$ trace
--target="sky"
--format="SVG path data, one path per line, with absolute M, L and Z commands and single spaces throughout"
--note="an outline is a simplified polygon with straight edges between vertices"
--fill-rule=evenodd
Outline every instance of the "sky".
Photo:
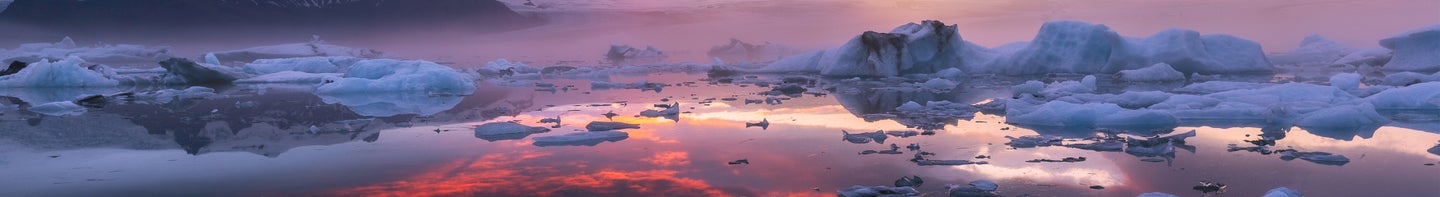
M 545 23 L 525 29 L 495 33 L 456 32 L 439 29 L 408 29 L 403 33 L 392 28 L 374 28 L 382 36 L 356 36 L 349 32 L 238 33 L 234 35 L 218 33 L 203 35 L 155 35 L 148 38 L 77 37 L 80 43 L 123 43 L 172 46 L 176 53 L 197 57 L 207 51 L 235 49 L 259 45 L 309 41 L 310 34 L 317 34 L 334 44 L 378 49 L 400 57 L 477 64 L 500 58 L 524 61 L 572 61 L 591 62 L 603 59 L 602 54 L 613 44 L 658 47 L 671 55 L 670 61 L 708 62 L 705 52 L 711 47 L 728 43 L 731 38 L 757 43 L 769 42 L 806 50 L 834 47 L 865 31 L 885 32 L 899 25 L 926 20 L 936 20 L 957 25 L 963 39 L 987 47 L 1032 39 L 1043 22 L 1058 20 L 1077 20 L 1106 25 L 1125 36 L 1142 37 L 1170 28 L 1192 29 L 1204 34 L 1228 34 L 1259 42 L 1268 53 L 1290 51 L 1307 35 L 1318 34 L 1344 44 L 1363 48 L 1378 47 L 1379 40 L 1405 31 L 1440 23 L 1440 0 L 796 0 L 774 1 L 752 0 L 532 0 L 536 6 L 524 5 L 528 0 L 500 0 L 524 15 L 545 19 Z M 53 42 L 64 35 L 52 35 L 42 39 L 5 42 Z

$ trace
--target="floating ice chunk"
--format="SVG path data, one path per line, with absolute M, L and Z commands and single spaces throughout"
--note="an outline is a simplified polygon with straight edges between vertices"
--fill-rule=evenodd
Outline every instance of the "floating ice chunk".
M 319 84 L 328 81 L 332 81 L 341 79 L 343 74 L 339 73 L 310 73 L 295 71 L 283 71 L 281 72 L 272 73 L 254 77 L 236 80 L 234 83 L 282 83 L 305 84 Z
M 1243 82 L 1223 81 L 1208 81 L 1206 82 L 1196 83 L 1172 90 L 1171 92 L 1197 94 L 1208 94 L 1228 91 L 1250 89 L 1258 89 L 1273 86 L 1276 84 L 1262 83 Z
M 1267 60 L 1258 43 L 1228 35 L 1201 35 L 1193 30 L 1175 29 L 1164 30 L 1146 38 L 1124 38 L 1106 26 L 1075 21 L 1052 21 L 1044 24 L 1034 39 L 1024 48 L 990 66 L 994 73 L 1017 75 L 1022 74 L 1064 73 L 1113 73 L 1127 69 L 1133 69 L 1160 63 L 1167 63 L 1177 70 L 1186 73 L 1203 73 L 1207 74 L 1228 73 L 1272 72 L 1273 68 Z
M 1336 60 L 1331 64 L 1336 65 L 1367 66 L 1379 66 L 1384 65 L 1392 59 L 1393 51 L 1382 47 L 1376 47 L 1378 48 L 1373 48 L 1361 50 L 1351 53 L 1339 59 Z
M 1034 147 L 1045 146 L 1060 145 L 1063 138 L 1058 136 L 1048 135 L 1032 135 L 1028 136 L 1015 137 L 1007 136 L 1005 137 L 1012 140 L 1006 144 L 1012 147 L 1017 148 L 1029 148 Z
M 651 46 L 647 46 L 643 49 L 626 45 L 611 45 L 609 49 L 605 54 L 605 57 L 612 61 L 635 61 L 650 62 L 652 61 L 657 62 L 662 61 L 669 56 L 663 51 L 657 48 Z
M 1388 124 L 1390 121 L 1376 112 L 1375 107 L 1369 103 L 1363 103 L 1359 104 L 1335 106 L 1308 113 L 1295 124 L 1307 130 L 1340 130 L 1353 131 L 1364 130 L 1373 130 L 1378 128 L 1383 125 Z
M 736 39 L 731 39 L 729 44 L 712 47 L 707 53 L 707 55 L 718 60 L 734 62 L 752 61 L 772 61 L 790 55 L 796 54 L 802 51 L 786 46 L 767 42 L 762 44 L 755 44 L 749 43 Z
M 1098 88 L 1096 82 L 1096 78 L 1092 75 L 1084 76 L 1081 81 L 1066 81 L 1049 84 L 1044 90 L 1040 91 L 1040 94 L 1048 98 L 1055 98 L 1072 95 L 1073 94 L 1094 93 Z
M 978 165 L 989 164 L 985 161 L 979 161 L 957 160 L 936 160 L 922 159 L 915 161 L 917 165 L 923 166 L 940 165 L 969 165 L 973 164 Z
M 1353 73 L 1342 73 L 1334 75 L 1330 78 L 1331 87 L 1332 86 L 1339 88 L 1343 90 L 1353 90 L 1358 89 L 1361 82 L 1362 78 L 1359 74 Z
M 955 89 L 958 84 L 950 80 L 939 78 L 935 78 L 927 81 L 923 83 L 924 87 L 930 90 L 940 92 L 947 92 L 951 90 Z
M 1179 196 L 1171 194 L 1158 192 L 1151 192 L 1147 193 L 1143 193 L 1137 196 L 1138 197 L 1179 197 Z
M 1281 150 L 1279 151 L 1275 151 L 1282 155 L 1281 160 L 1291 160 L 1297 158 L 1319 164 L 1328 165 L 1344 165 L 1351 161 L 1346 156 L 1324 152 L 1303 152 L 1292 150 Z
M 1287 65 L 1316 65 L 1325 66 L 1354 52 L 1359 51 L 1359 49 L 1352 47 L 1324 38 L 1317 34 L 1313 34 L 1304 38 L 1298 47 L 1285 54 L 1271 57 L 1270 59 L 1274 64 Z
M 66 101 L 59 102 L 54 102 L 30 106 L 29 111 L 50 116 L 78 116 L 84 114 L 87 110 L 74 102 Z
M 625 129 L 639 129 L 640 127 L 639 125 L 619 122 L 610 122 L 598 121 L 594 121 L 586 124 L 586 129 L 590 131 L 605 131 Z
M 847 131 L 842 130 L 842 140 L 857 144 L 863 144 L 868 143 L 872 141 L 882 144 L 888 138 L 886 134 L 881 131 L 877 131 L 873 132 L 865 133 L 852 134 Z
M 656 117 L 671 116 L 678 115 L 680 106 L 677 102 L 671 105 L 667 106 L 662 110 L 646 110 L 641 112 L 639 116 L 652 117 Z
M 1010 123 L 1035 126 L 1068 127 L 1074 128 L 1093 127 L 1161 127 L 1172 126 L 1177 123 L 1176 118 L 1168 112 L 1155 110 L 1129 110 L 1112 103 L 1099 103 L 1077 104 L 1059 101 L 1051 101 L 1043 104 L 1033 109 L 1026 110 L 1014 108 L 1007 109 L 1006 121 Z
M 454 108 L 462 101 L 463 97 L 457 96 L 438 95 L 410 92 L 394 92 L 381 94 L 318 94 L 325 104 L 338 104 L 346 106 L 352 111 L 359 115 L 373 117 L 388 117 L 406 114 L 425 115 L 433 115 Z
M 918 176 L 913 176 L 909 177 L 902 177 L 898 179 L 893 183 L 897 187 L 918 187 L 922 185 L 923 185 L 924 181 Z
M 260 59 L 244 65 L 243 69 L 248 73 L 261 75 L 286 71 L 295 71 L 309 73 L 341 73 L 346 71 L 349 67 L 363 59 L 345 56 L 338 56 L 334 57 L 307 57 L 274 59 Z
M 102 73 L 86 69 L 82 64 L 86 61 L 78 57 L 71 57 L 55 62 L 41 61 L 32 63 L 27 67 L 14 74 L 2 76 L 0 76 L 0 87 L 96 87 L 115 86 L 119 85 L 119 81 L 105 77 Z
M 1118 73 L 1120 79 L 1124 81 L 1141 82 L 1179 81 L 1185 80 L 1185 74 L 1173 69 L 1169 64 L 1161 63 L 1157 63 L 1157 64 L 1144 68 L 1132 70 L 1123 70 Z
M 1156 91 L 1128 91 L 1120 94 L 1106 97 L 1102 97 L 1104 103 L 1113 103 L 1128 109 L 1135 109 L 1148 107 L 1168 100 L 1173 95 L 1167 93 Z
M 58 43 L 33 43 L 23 44 L 12 50 L 0 50 L 0 62 L 7 63 L 14 61 L 18 61 L 34 63 L 43 59 L 56 60 L 65 59 L 69 57 L 75 57 L 93 62 L 112 64 L 150 64 L 171 57 L 168 47 L 151 47 L 125 44 L 115 45 L 104 45 L 89 47 L 79 47 L 70 37 L 66 37 Z
M 223 84 L 230 83 L 236 80 L 249 77 L 249 75 L 234 68 L 220 65 L 200 64 L 184 58 L 170 58 L 160 63 L 162 68 L 166 68 L 167 72 L 163 77 L 162 81 L 171 84 L 189 84 L 193 85 L 204 84 Z
M 182 90 L 170 89 L 165 89 L 152 92 L 139 93 L 134 95 L 134 98 L 137 102 L 155 104 L 163 104 L 178 100 L 184 100 L 201 99 L 215 95 L 215 90 L 211 88 L 198 86 L 193 86 Z
M 788 57 L 756 70 L 763 72 L 818 72 L 822 75 L 831 76 L 896 76 L 906 74 L 927 74 L 950 68 L 965 68 L 967 64 L 977 64 L 981 61 L 964 61 L 969 57 L 981 56 L 982 47 L 962 41 L 955 25 L 946 25 L 938 21 L 923 21 L 919 23 L 911 23 L 899 26 L 888 33 L 867 31 L 851 39 L 840 47 Z
M 1380 40 L 1380 45 L 1394 51 L 1394 55 L 1392 59 L 1382 67 L 1383 70 L 1400 71 L 1440 71 L 1440 25 L 1433 25 L 1409 31 L 1387 38 Z
M 1370 102 L 1376 109 L 1398 109 L 1429 110 L 1440 109 L 1440 90 L 1440 82 L 1429 82 L 1402 87 L 1390 89 L 1365 98 L 1365 100 Z
M 530 133 L 546 132 L 550 129 L 542 127 L 532 127 L 512 122 L 493 122 L 480 125 L 475 128 L 475 136 L 490 135 L 502 135 L 507 134 Z
M 271 59 L 324 56 L 344 56 L 366 58 L 378 58 L 384 55 L 384 53 L 373 49 L 356 48 L 327 44 L 322 41 L 313 41 L 306 43 L 296 43 L 254 47 L 250 48 L 229 51 L 211 52 L 219 59 L 234 62 L 249 62 L 261 59 Z
M 857 186 L 859 185 L 837 191 L 838 197 L 894 197 L 915 196 L 919 196 L 920 192 L 910 187 L 899 187 L 877 186 Z
M 1012 87 L 1012 91 L 1015 95 L 1028 94 L 1035 95 L 1039 95 L 1041 91 L 1045 90 L 1045 85 L 1043 82 L 1031 80 L 1019 85 L 1017 85 Z
M 986 191 L 993 191 L 998 189 L 998 184 L 995 183 L 987 180 L 977 180 L 969 183 L 969 185 L 981 190 Z
M 316 93 L 323 94 L 341 94 L 379 92 L 418 92 L 432 94 L 465 95 L 473 93 L 476 88 L 472 78 L 451 68 L 426 61 L 413 61 L 382 59 L 371 59 L 357 62 L 349 68 L 343 78 L 320 86 L 316 89 Z
M 587 132 L 579 132 L 553 136 L 545 136 L 533 138 L 534 142 L 533 145 L 542 147 L 551 146 L 594 146 L 606 141 L 614 142 L 626 139 L 629 137 L 628 133 L 617 131 L 591 131 Z
M 1295 190 L 1284 187 L 1279 187 L 1267 191 L 1262 197 L 1304 197 L 1300 192 Z
M 1239 90 L 1235 90 L 1211 94 L 1206 96 L 1226 101 L 1248 103 L 1263 106 L 1292 105 L 1315 105 L 1322 106 L 1353 101 L 1361 99 L 1335 87 L 1298 83 L 1289 83 L 1285 84 L 1257 89 Z
M 507 140 L 520 139 L 531 134 L 547 132 L 551 130 L 544 127 L 532 127 L 512 122 L 493 122 L 480 125 L 475 128 L 475 137 L 489 141 Z
M 1407 86 L 1420 83 L 1435 81 L 1440 81 L 1440 72 L 1436 72 L 1435 74 L 1427 75 L 1418 73 L 1410 72 L 1400 72 L 1396 73 L 1391 73 L 1386 75 L 1381 85 L 1398 86 Z

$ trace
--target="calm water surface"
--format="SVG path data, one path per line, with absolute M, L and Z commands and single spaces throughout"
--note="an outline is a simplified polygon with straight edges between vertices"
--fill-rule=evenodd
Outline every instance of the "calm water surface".
M 0 189 L 4 196 L 485 196 L 835 196 L 835 191 L 854 185 L 889 185 L 902 176 L 920 176 L 926 182 L 917 189 L 929 196 L 946 196 L 945 185 L 988 179 L 1000 184 L 999 194 L 1010 196 L 1130 196 L 1155 191 L 1188 196 L 1208 195 L 1191 189 L 1202 180 L 1229 185 L 1221 196 L 1257 196 L 1274 187 L 1290 187 L 1311 196 L 1433 196 L 1440 193 L 1440 165 L 1440 153 L 1428 150 L 1440 143 L 1440 122 L 1397 122 L 1374 131 L 1308 131 L 1298 128 L 1265 129 L 1227 123 L 1195 124 L 1138 135 L 1196 130 L 1198 134 L 1171 156 L 1141 157 L 1121 152 L 1100 152 L 1063 147 L 1011 148 L 1006 137 L 1043 134 L 1080 137 L 1097 135 L 1091 130 L 1030 128 L 1004 124 L 1004 115 L 979 113 L 973 119 L 941 120 L 947 126 L 931 135 L 887 138 L 883 143 L 853 143 L 842 140 L 842 130 L 852 132 L 915 130 L 900 121 L 862 118 L 862 114 L 883 113 L 905 102 L 943 100 L 968 104 L 1008 95 L 1008 88 L 973 87 L 949 93 L 887 91 L 855 86 L 866 91 L 799 96 L 775 105 L 744 103 L 770 88 L 702 82 L 703 75 L 667 74 L 613 79 L 624 82 L 646 80 L 674 85 L 657 92 L 632 89 L 590 91 L 588 81 L 554 80 L 548 82 L 579 88 L 552 92 L 482 83 L 475 95 L 452 97 L 405 94 L 381 94 L 322 97 L 310 93 L 305 87 L 267 86 L 219 87 L 218 96 L 156 104 L 112 103 L 79 116 L 57 117 L 40 115 L 13 108 L 0 111 Z M 590 121 L 614 121 L 640 124 L 626 139 L 589 146 L 536 146 L 530 138 L 581 132 Z M 1345 154 L 1352 162 L 1329 166 L 1302 160 L 1283 160 L 1279 155 L 1227 150 L 1228 145 L 1248 146 L 1262 134 L 1283 136 L 1274 147 Z M 532 126 L 556 126 L 538 120 L 557 117 L 563 121 L 550 131 L 518 139 L 478 138 L 472 128 L 488 122 L 513 121 Z M 913 143 L 934 154 L 930 159 L 964 159 L 990 162 L 985 165 L 919 166 L 909 160 L 915 152 L 900 148 L 904 154 L 858 154 L 865 150 L 888 150 L 891 143 L 902 147 Z M 114 90 L 10 90 L 9 105 Z M 679 102 L 684 112 L 676 117 L 635 117 L 654 104 Z M 1029 163 L 1033 159 L 1058 159 L 1084 156 L 1087 161 L 1071 163 Z M 745 122 L 771 121 L 769 128 L 745 127 Z M 747 158 L 749 165 L 726 163 Z M 601 114 L 612 112 L 621 115 L 608 118 Z M 706 106 L 700 101 L 717 98 Z

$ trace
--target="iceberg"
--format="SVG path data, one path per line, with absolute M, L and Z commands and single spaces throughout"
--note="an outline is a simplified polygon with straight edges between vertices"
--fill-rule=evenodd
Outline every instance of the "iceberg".
M 1390 89 L 1365 98 L 1364 100 L 1368 101 L 1377 109 L 1406 110 L 1433 110 L 1440 109 L 1440 90 L 1440 82 L 1429 82 L 1402 87 Z
M 712 47 L 707 53 L 708 56 L 727 62 L 740 62 L 771 61 L 779 59 L 783 57 L 796 54 L 800 52 L 799 50 L 786 46 L 767 42 L 762 44 L 755 44 L 749 43 L 736 39 L 731 38 L 729 44 Z
M 226 66 L 197 63 L 188 59 L 180 58 L 171 58 L 164 61 L 160 62 L 161 67 L 168 71 L 162 78 L 162 82 L 170 84 L 190 84 L 194 85 L 203 84 L 226 84 L 242 78 L 248 78 L 249 74 L 244 73 L 235 68 Z
M 1389 62 L 1393 56 L 1393 51 L 1382 47 L 1373 48 L 1360 50 L 1348 54 L 1341 58 L 1334 61 L 1331 65 L 1346 65 L 1359 67 L 1360 66 L 1382 66 Z
M 1206 82 L 1195 83 L 1171 90 L 1172 92 L 1194 94 L 1209 94 L 1234 90 L 1257 89 L 1273 86 L 1276 84 L 1244 82 L 1222 81 L 1208 81 Z
M 1298 47 L 1282 55 L 1277 55 L 1270 58 L 1272 63 L 1280 65 L 1298 65 L 1302 66 L 1313 65 L 1327 66 L 1352 53 L 1359 51 L 1359 49 L 1336 42 L 1323 37 L 1317 34 L 1313 34 L 1304 38 Z
M 920 192 L 911 187 L 899 187 L 877 186 L 857 186 L 859 185 L 837 191 L 837 195 L 840 197 L 892 197 L 915 196 L 920 196 Z
M 260 59 L 244 65 L 243 70 L 248 73 L 260 75 L 268 74 L 287 71 L 293 71 L 309 73 L 340 73 L 344 72 L 352 65 L 363 59 L 346 56 L 334 56 L 332 57 L 306 57 L 273 59 Z
M 329 94 L 316 92 L 325 104 L 339 104 L 345 106 L 358 115 L 373 117 L 389 117 L 407 114 L 412 114 L 424 116 L 432 115 L 455 108 L 465 97 L 450 95 L 433 95 L 422 92 L 396 92 L 380 94 L 346 93 Z
M 283 71 L 274 73 L 266 74 L 249 78 L 241 79 L 234 81 L 234 83 L 248 83 L 252 84 L 257 83 L 277 83 L 300 84 L 320 84 L 329 81 L 334 81 L 342 78 L 342 73 L 312 73 L 293 71 Z
M 1184 81 L 1186 78 L 1185 74 L 1172 68 L 1169 64 L 1161 63 L 1156 64 L 1145 68 L 1130 70 L 1123 70 L 1118 73 L 1120 79 L 1124 81 L 1139 82 L 1154 82 L 1177 81 Z
M 341 94 L 383 92 L 410 92 L 447 95 L 467 95 L 473 93 L 476 89 L 473 79 L 469 76 L 458 72 L 451 68 L 426 61 L 414 61 L 383 59 L 372 59 L 357 62 L 348 69 L 343 78 L 322 85 L 316 88 L 316 94 Z
M 660 62 L 669 56 L 663 51 L 657 48 L 651 46 L 647 46 L 644 48 L 639 48 L 628 45 L 611 45 L 609 49 L 605 54 L 606 58 L 612 61 L 621 62 Z
M 355 48 L 329 44 L 316 38 L 310 42 L 304 43 L 296 43 L 254 47 L 250 48 L 228 51 L 212 52 L 217 60 L 229 62 L 250 62 L 262 59 L 272 59 L 327 56 L 344 56 L 366 58 L 377 58 L 382 57 L 384 53 L 373 49 Z
M 1409 31 L 1387 38 L 1380 40 L 1379 44 L 1383 47 L 1394 50 L 1392 59 L 1385 64 L 1381 69 L 1392 71 L 1424 71 L 1429 72 L 1440 71 L 1440 25 L 1433 25 Z
M 966 64 L 976 64 L 980 62 L 966 62 L 965 59 L 981 59 L 983 47 L 963 41 L 957 31 L 957 25 L 946 25 L 939 21 L 927 20 L 920 23 L 909 23 L 895 28 L 888 33 L 868 31 L 851 39 L 840 47 L 797 55 L 781 59 L 754 72 L 816 72 L 826 76 L 896 76 L 904 74 L 927 74 L 950 68 L 967 68 Z
M 1304 197 L 1300 192 L 1295 190 L 1284 187 L 1279 187 L 1267 191 L 1262 197 Z
M 1372 104 L 1368 103 L 1360 103 L 1362 104 L 1336 106 L 1330 107 L 1306 114 L 1303 118 L 1299 119 L 1295 124 L 1308 131 L 1315 133 L 1319 131 L 1362 131 L 1367 130 L 1372 131 L 1390 122 L 1390 120 L 1380 115 Z
M 1061 127 L 1076 128 L 1105 127 L 1172 127 L 1178 123 L 1176 117 L 1167 111 L 1151 110 L 1134 110 L 1126 109 L 1112 103 L 1096 103 L 1078 104 L 1060 101 L 1051 101 L 1030 109 L 1011 107 L 1006 111 L 1006 122 L 1016 124 L 1035 126 Z
M 87 62 L 83 59 L 72 56 L 56 62 L 51 62 L 44 60 L 38 62 L 32 63 L 28 66 L 11 75 L 0 76 L 0 87 L 101 87 L 116 86 L 120 84 L 119 81 L 109 78 L 102 73 L 87 69 L 83 64 Z
M 1386 75 L 1380 85 L 1397 86 L 1409 86 L 1409 85 L 1435 81 L 1440 81 L 1440 72 L 1436 72 L 1435 74 L 1427 75 L 1419 73 L 1411 72 L 1400 72 L 1396 73 L 1391 73 Z
M 87 109 L 73 102 L 67 101 L 62 101 L 58 102 L 54 102 L 41 104 L 29 107 L 27 110 L 33 112 L 50 116 L 78 116 L 87 112 Z
M 1054 73 L 1114 73 L 1121 70 L 1134 69 L 1159 63 L 1165 63 L 1184 73 L 1218 74 L 1225 73 L 1264 73 L 1273 72 L 1274 68 L 1266 58 L 1258 43 L 1228 35 L 1201 35 L 1193 30 L 1175 29 L 1164 30 L 1146 38 L 1132 38 L 1122 37 L 1106 26 L 1076 21 L 1052 21 L 1044 24 L 1035 38 L 1024 48 L 998 60 L 992 65 L 988 66 L 993 73 L 1015 75 Z
M 594 121 L 586 124 L 586 129 L 590 131 L 607 131 L 623 129 L 639 129 L 640 127 L 639 125 L 619 122 L 610 122 L 598 121 Z
M 66 59 L 71 56 L 93 62 L 117 64 L 145 64 L 157 62 L 171 57 L 168 47 L 150 47 L 139 45 L 122 44 L 118 45 L 101 45 L 90 47 L 78 46 L 71 37 L 66 37 L 57 43 L 31 43 L 23 44 L 12 50 L 0 50 L 0 62 L 7 63 L 16 61 L 30 63 L 34 63 L 44 59 L 55 60 Z
M 1331 76 L 1329 81 L 1332 86 L 1339 88 L 1343 90 L 1355 90 L 1359 89 L 1359 85 L 1361 84 L 1362 76 L 1358 74 L 1354 73 L 1342 73 Z
M 554 146 L 594 146 L 606 141 L 614 142 L 626 139 L 629 137 L 628 133 L 617 131 L 591 131 L 587 132 L 579 132 L 553 136 L 545 136 L 533 138 L 534 142 L 533 145 L 541 147 Z
M 535 133 L 542 133 L 550 131 L 550 129 L 543 127 L 532 127 L 512 122 L 493 122 L 480 125 L 475 128 L 475 137 L 489 141 L 509 140 L 520 139 Z

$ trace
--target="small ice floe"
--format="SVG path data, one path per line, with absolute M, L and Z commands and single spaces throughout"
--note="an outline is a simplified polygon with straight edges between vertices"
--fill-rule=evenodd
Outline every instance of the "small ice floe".
M 1199 192 L 1208 195 L 1214 194 L 1225 193 L 1225 188 L 1226 188 L 1225 184 L 1206 181 L 1200 181 L 1200 184 L 1189 188 Z
M 1062 138 L 1058 136 L 1048 135 L 1031 135 L 1027 136 L 1016 137 L 1004 136 L 1012 141 L 1005 144 L 1015 148 L 1027 148 L 1044 146 L 1061 145 Z
M 762 121 L 753 123 L 748 123 L 750 122 L 745 123 L 745 127 L 747 128 L 752 127 L 761 127 L 763 131 L 764 130 L 769 128 L 768 127 L 770 124 L 770 122 L 768 122 L 768 119 L 762 119 Z
M 628 133 L 617 131 L 590 131 L 588 132 L 579 132 L 553 136 L 545 136 L 533 138 L 535 146 L 543 147 L 550 146 L 594 146 L 606 141 L 613 142 L 623 140 L 629 137 Z
M 922 87 L 930 91 L 935 92 L 949 92 L 955 89 L 959 84 L 950 80 L 941 78 L 933 78 L 921 84 Z
M 883 132 L 878 130 L 874 132 L 853 134 L 849 133 L 848 131 L 842 130 L 843 137 L 842 140 L 857 144 L 863 144 L 868 143 L 872 141 L 883 144 L 884 140 L 888 138 Z
M 919 131 L 909 130 L 905 130 L 903 131 L 887 131 L 885 132 L 887 135 L 904 138 L 918 135 L 921 133 Z
M 1274 151 L 1281 154 L 1281 159 L 1287 161 L 1292 160 L 1297 158 L 1319 164 L 1328 165 L 1334 165 L 1338 166 L 1347 164 L 1351 160 L 1343 155 L 1335 154 L 1324 152 L 1302 152 L 1291 149 L 1283 150 Z
M 32 106 L 27 109 L 29 111 L 49 116 L 78 116 L 87 112 L 87 109 L 73 102 L 67 101 L 62 101 L 58 102 L 54 102 L 41 104 Z
M 1024 161 L 1027 162 L 1032 163 L 1053 162 L 1063 162 L 1068 163 L 1081 162 L 1086 161 L 1086 157 L 1066 157 L 1058 160 L 1052 159 L 1035 159 Z
M 860 151 L 860 155 L 879 154 L 903 154 L 903 152 L 899 151 L 900 146 L 893 144 L 891 144 L 889 150 L 865 150 L 861 152 Z
M 1171 194 L 1158 192 L 1151 192 L 1147 193 L 1143 193 L 1137 196 L 1138 197 L 1179 197 L 1179 196 Z
M 1186 79 L 1185 73 L 1175 70 L 1171 65 L 1161 62 L 1163 63 L 1157 63 L 1151 66 L 1143 68 L 1131 70 L 1123 70 L 1116 74 L 1120 80 L 1132 82 L 1155 82 L 1178 81 L 1182 81 Z
M 1267 191 L 1262 197 L 1303 197 L 1302 193 L 1296 190 L 1291 189 L 1284 187 L 1279 187 Z
M 955 197 L 997 197 L 1002 196 L 992 192 L 998 189 L 998 185 L 993 182 L 985 180 L 977 180 L 971 182 L 967 185 L 956 185 L 952 184 L 946 186 L 949 192 L 948 196 Z
M 727 162 L 728 165 L 736 165 L 743 164 L 747 165 L 751 163 L 747 160 L 749 159 L 738 159 L 740 160 L 730 161 L 732 162 Z
M 660 110 L 646 110 L 641 112 L 639 116 L 652 117 L 656 117 L 671 116 L 678 115 L 679 113 L 680 106 L 678 102 L 665 107 L 661 107 L 666 109 Z
M 475 128 L 475 137 L 481 139 L 488 141 L 510 140 L 521 139 L 532 134 L 548 132 L 551 130 L 543 127 L 532 127 L 513 122 L 493 122 L 480 125 Z
M 909 177 L 902 177 L 898 179 L 893 184 L 897 187 L 920 187 L 925 182 L 920 177 L 916 176 L 913 176 Z
M 607 131 L 625 129 L 638 129 L 641 127 L 637 124 L 633 124 L 618 122 L 592 121 L 585 126 L 588 131 Z
M 920 192 L 911 187 L 899 187 L 877 186 L 857 186 L 859 185 L 837 191 L 838 197 L 890 197 L 913 196 L 919 196 Z
M 1072 148 L 1105 152 L 1115 152 L 1122 151 L 1125 143 L 1121 141 L 1108 138 L 1104 138 L 1106 139 L 1101 139 L 1088 143 L 1065 144 L 1064 146 Z

